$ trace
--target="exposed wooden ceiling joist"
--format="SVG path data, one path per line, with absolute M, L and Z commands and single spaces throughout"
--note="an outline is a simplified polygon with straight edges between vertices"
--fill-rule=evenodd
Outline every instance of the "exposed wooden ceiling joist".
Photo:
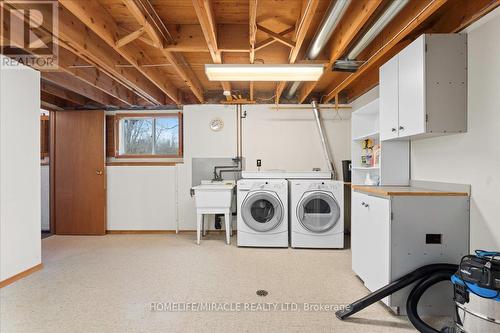
M 327 53 L 329 50 L 329 59 L 330 61 L 326 68 L 327 71 L 330 70 L 332 64 L 343 55 L 349 45 L 373 14 L 381 3 L 383 0 L 355 0 L 357 1 L 352 1 L 342 19 L 331 38 L 329 43 L 326 47 Z M 303 103 L 306 98 L 314 89 L 319 82 L 325 78 L 325 74 L 323 74 L 321 78 L 316 82 L 304 82 L 301 86 L 298 93 L 298 99 L 299 103 Z
M 151 5 L 148 0 L 122 0 L 123 3 L 132 15 L 144 29 L 151 40 L 156 47 L 162 48 L 169 44 L 173 41 L 171 36 L 164 26 Z
M 257 10 L 258 0 L 250 0 L 249 3 L 249 42 L 250 46 L 249 61 L 252 65 L 255 60 L 255 49 L 257 29 Z M 254 101 L 254 86 L 253 82 L 249 82 L 249 100 Z
M 203 89 L 198 79 L 189 65 L 181 54 L 176 54 L 169 51 L 164 48 L 164 45 L 175 42 L 151 5 L 148 0 L 122 0 L 132 15 L 144 29 L 151 39 L 159 43 L 159 48 L 161 52 L 197 98 L 199 102 L 204 102 Z M 145 8 L 151 8 L 146 14 L 141 7 L 141 5 Z M 165 35 L 169 36 L 170 40 L 169 41 Z M 150 22 L 158 22 L 155 24 Z
M 120 103 L 115 106 L 129 106 L 137 104 L 137 98 L 131 91 L 118 83 L 107 75 L 94 68 L 80 69 L 72 65 L 84 62 L 78 56 L 62 47 L 59 47 L 58 54 L 58 70 L 71 74 L 77 79 L 98 89 L 116 99 Z M 4 21 L 2 33 L 5 42 L 13 42 L 17 45 L 22 45 L 22 41 L 11 41 L 5 38 L 8 36 L 15 38 L 23 37 L 18 34 L 10 34 L 10 26 L 19 26 L 25 23 L 25 29 L 29 28 L 27 23 L 17 16 L 13 15 L 3 12 Z M 37 33 L 39 37 L 45 38 L 50 35 L 45 30 L 37 29 Z M 86 104 L 81 100 L 73 100 L 76 104 L 82 105 Z M 36 68 L 42 71 L 47 71 L 52 72 L 52 69 L 47 69 L 43 68 Z M 53 91 L 47 91 L 56 96 L 63 97 Z M 68 91 L 65 97 L 74 96 Z
M 119 55 L 94 33 L 85 27 L 83 23 L 62 6 L 59 6 L 59 15 L 57 36 L 59 45 L 70 50 L 86 60 L 92 63 L 119 82 L 128 87 L 145 99 L 153 104 L 159 105 L 166 104 L 165 94 L 153 84 L 134 69 L 124 68 L 117 68 L 116 64 L 124 62 Z M 46 6 L 41 6 L 31 3 L 32 8 L 38 10 L 44 15 L 50 15 Z M 40 27 L 49 33 L 53 33 L 52 28 L 45 19 Z M 0 3 L 0 5 L 4 4 L 15 8 L 16 3 Z
M 129 106 L 138 105 L 138 98 L 133 92 L 102 71 L 95 67 L 87 68 L 82 68 L 76 65 L 82 62 L 78 56 L 65 48 L 61 47 L 59 50 L 59 58 L 58 62 L 59 68 L 65 72 L 73 75 L 77 78 L 118 100 L 125 105 Z
M 173 101 L 177 104 L 181 104 L 180 95 L 178 89 L 170 82 L 157 70 L 140 66 L 141 63 L 151 63 L 149 56 L 133 43 L 128 44 L 118 48 L 115 43 L 119 40 L 120 30 L 113 18 L 107 11 L 107 10 L 96 1 L 64 0 L 58 0 L 62 5 L 85 24 L 89 28 L 119 54 L 129 63 L 167 95 Z
M 43 79 L 42 78 L 40 87 L 41 91 L 45 92 L 52 95 L 70 102 L 82 106 L 88 104 L 89 101 L 84 97 L 74 92 L 60 87 L 53 84 Z
M 40 102 L 40 107 L 43 109 L 51 111 L 62 111 L 65 109 L 60 105 L 66 106 L 66 102 L 63 100 L 55 96 L 49 94 L 45 92 L 41 91 L 40 96 L 41 101 Z
M 256 42 L 257 24 L 257 8 L 258 0 L 250 0 L 249 3 L 249 33 L 250 55 L 250 63 L 253 64 L 255 59 L 255 46 Z
M 320 0 L 308 0 L 305 4 L 302 13 L 296 32 L 294 36 L 295 42 L 295 46 L 291 49 L 289 57 L 289 63 L 292 64 L 296 62 L 297 58 L 302 47 L 307 33 L 313 21 L 314 16 Z M 282 93 L 287 83 L 283 81 L 277 84 L 275 96 L 275 103 L 279 104 Z
M 54 72 L 42 72 L 41 75 L 42 79 L 58 86 L 63 87 L 70 90 L 95 102 L 101 105 L 118 105 L 117 101 L 112 98 L 108 95 L 101 91 L 96 89 L 92 86 L 84 83 L 83 81 L 79 80 L 71 75 L 63 72 L 58 73 Z
M 216 64 L 222 64 L 222 58 L 220 50 L 218 49 L 217 36 L 217 25 L 215 19 L 211 0 L 192 0 L 193 4 L 199 22 L 202 28 L 208 48 L 212 57 L 212 61 Z M 231 86 L 229 82 L 221 82 L 222 87 L 224 91 L 231 91 Z M 233 98 L 230 96 L 226 96 L 227 101 Z

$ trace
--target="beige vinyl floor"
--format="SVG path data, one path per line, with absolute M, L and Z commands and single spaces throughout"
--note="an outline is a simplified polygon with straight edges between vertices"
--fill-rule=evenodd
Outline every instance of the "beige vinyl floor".
M 53 236 L 42 240 L 42 249 L 44 269 L 0 290 L 0 333 L 72 332 L 291 332 L 415 332 L 406 318 L 394 316 L 382 304 L 375 304 L 346 321 L 337 320 L 332 309 L 351 302 L 367 294 L 367 290 L 351 270 L 351 250 L 330 250 L 237 248 L 235 236 L 230 247 L 223 243 L 223 234 L 211 232 L 198 247 L 194 242 L 195 236 L 192 232 L 175 235 L 113 235 L 89 237 L 83 236 Z M 256 291 L 262 289 L 268 291 L 267 297 L 256 296 Z M 213 311 L 199 311 L 202 305 L 211 306 Z

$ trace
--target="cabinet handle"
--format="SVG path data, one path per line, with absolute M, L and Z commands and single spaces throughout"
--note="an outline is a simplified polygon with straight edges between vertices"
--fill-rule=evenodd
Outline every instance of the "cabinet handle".
M 364 206 L 367 204 L 365 202 L 361 202 L 361 205 Z
M 403 126 L 399 126 L 399 130 L 403 130 L 406 128 Z
M 397 129 L 396 128 L 392 128 L 391 130 L 392 132 L 396 132 Z

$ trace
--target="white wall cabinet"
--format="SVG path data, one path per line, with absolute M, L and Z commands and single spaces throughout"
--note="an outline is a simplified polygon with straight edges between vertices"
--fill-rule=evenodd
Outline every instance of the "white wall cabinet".
M 379 77 L 380 81 L 380 95 L 379 100 L 381 113 L 380 111 L 380 139 L 385 140 L 399 137 L 398 136 L 399 120 L 399 109 L 398 102 L 399 104 L 398 81 L 398 57 L 396 56 L 380 67 L 380 73 Z
M 381 140 L 405 139 L 441 135 L 451 133 L 467 132 L 467 44 L 466 35 L 460 34 L 426 34 L 418 38 L 380 68 L 380 126 Z
M 433 263 L 458 263 L 461 257 L 469 252 L 469 196 L 374 196 L 354 190 L 352 194 L 351 227 L 352 269 L 361 279 L 370 291 L 374 291 L 421 266 Z M 437 285 L 435 291 L 428 293 L 419 304 L 422 308 L 421 314 L 432 315 L 447 315 L 452 313 L 453 305 L 445 301 L 452 299 L 451 288 L 444 285 Z M 384 303 L 400 314 L 405 314 L 406 300 L 412 285 L 384 299 Z

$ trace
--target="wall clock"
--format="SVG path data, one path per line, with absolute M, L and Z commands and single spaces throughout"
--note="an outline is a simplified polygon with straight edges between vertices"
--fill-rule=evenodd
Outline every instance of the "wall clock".
M 224 123 L 222 119 L 220 118 L 213 118 L 209 123 L 210 129 L 213 131 L 219 131 L 224 127 Z

